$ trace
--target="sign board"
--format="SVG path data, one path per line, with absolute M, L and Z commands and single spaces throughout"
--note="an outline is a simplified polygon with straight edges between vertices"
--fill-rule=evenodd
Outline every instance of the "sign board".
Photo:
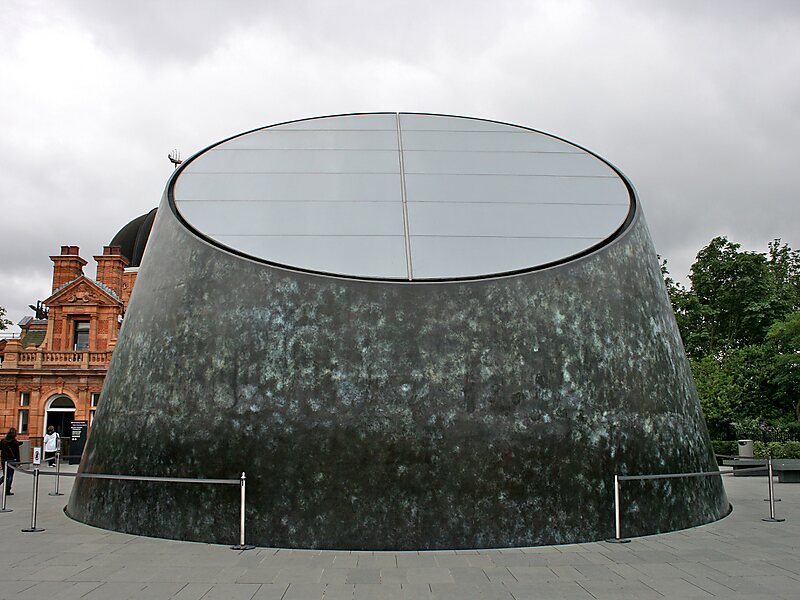
M 37 465 L 37 466 L 41 464 L 42 455 L 42 451 L 41 447 L 33 447 L 32 456 L 32 461 L 33 465 Z
M 69 464 L 79 464 L 86 443 L 88 422 L 85 420 L 80 420 L 78 421 L 71 421 L 71 433 L 69 451 Z

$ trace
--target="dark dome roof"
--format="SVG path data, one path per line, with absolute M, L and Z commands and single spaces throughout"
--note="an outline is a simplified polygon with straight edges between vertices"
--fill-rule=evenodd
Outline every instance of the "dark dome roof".
M 134 219 L 122 228 L 113 238 L 109 245 L 114 246 L 120 246 L 122 255 L 129 261 L 129 267 L 139 267 L 149 235 L 152 228 L 157 209 L 153 208 L 151 211 Z

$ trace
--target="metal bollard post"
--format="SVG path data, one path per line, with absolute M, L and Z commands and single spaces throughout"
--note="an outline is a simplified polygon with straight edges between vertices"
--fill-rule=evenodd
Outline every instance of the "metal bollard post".
M 0 493 L 2 493 L 2 505 L 0 508 L 0 512 L 12 512 L 12 509 L 6 508 L 6 504 L 7 498 L 6 491 L 8 483 L 7 481 L 8 471 L 9 466 L 7 461 L 3 466 L 3 479 L 2 490 Z
M 245 544 L 245 520 L 246 498 L 246 477 L 245 472 L 242 472 L 240 479 L 240 535 L 239 544 L 231 547 L 231 549 L 238 550 L 246 550 L 253 549 L 254 546 Z
M 31 515 L 31 527 L 20 531 L 25 532 L 39 532 L 44 531 L 44 529 L 36 527 L 37 514 L 38 510 L 38 499 L 39 477 L 39 469 L 37 466 L 34 470 L 33 485 L 33 491 Z
M 615 537 L 605 541 L 612 543 L 629 543 L 630 539 L 623 539 L 621 536 L 621 520 L 620 497 L 620 493 L 619 476 L 615 474 L 614 477 L 614 494 L 615 516 Z
M 768 497 L 763 499 L 765 500 L 763 501 L 770 502 L 778 502 L 782 501 L 782 499 L 773 497 L 772 500 Z
M 761 519 L 764 521 L 771 522 L 782 522 L 786 519 L 775 517 L 775 509 L 774 504 L 775 500 L 774 493 L 774 489 L 772 461 L 771 454 L 768 458 L 768 495 L 770 510 L 770 517 Z
M 60 496 L 64 494 L 59 492 L 60 467 L 60 449 L 57 448 L 55 457 L 56 463 L 56 471 L 54 492 L 49 493 L 48 495 L 53 496 Z

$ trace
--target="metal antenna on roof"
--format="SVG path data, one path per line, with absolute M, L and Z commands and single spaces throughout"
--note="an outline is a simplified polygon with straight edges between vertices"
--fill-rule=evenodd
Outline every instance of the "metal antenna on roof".
M 44 305 L 42 301 L 37 301 L 36 306 L 30 304 L 29 307 L 34 310 L 36 319 L 47 319 L 48 315 L 48 308 Z
M 177 169 L 177 166 L 183 163 L 180 157 L 180 152 L 175 148 L 168 156 L 170 162 L 174 164 L 174 168 Z

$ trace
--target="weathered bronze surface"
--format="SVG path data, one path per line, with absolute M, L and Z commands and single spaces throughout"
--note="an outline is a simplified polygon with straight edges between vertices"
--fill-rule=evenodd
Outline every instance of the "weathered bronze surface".
M 157 214 L 81 467 L 84 472 L 234 479 L 248 473 L 247 542 L 268 546 L 349 549 L 428 549 L 524 546 L 597 540 L 613 536 L 613 475 L 695 472 L 717 469 L 699 402 L 647 228 L 639 207 L 616 239 L 592 253 L 560 265 L 511 276 L 466 281 L 424 282 L 369 281 L 299 272 L 236 256 L 199 237 L 179 221 L 167 194 Z M 238 487 L 77 479 L 67 514 L 91 525 L 138 534 L 221 543 L 238 541 Z M 718 476 L 625 483 L 621 493 L 625 536 L 676 530 L 720 519 L 730 508 Z

